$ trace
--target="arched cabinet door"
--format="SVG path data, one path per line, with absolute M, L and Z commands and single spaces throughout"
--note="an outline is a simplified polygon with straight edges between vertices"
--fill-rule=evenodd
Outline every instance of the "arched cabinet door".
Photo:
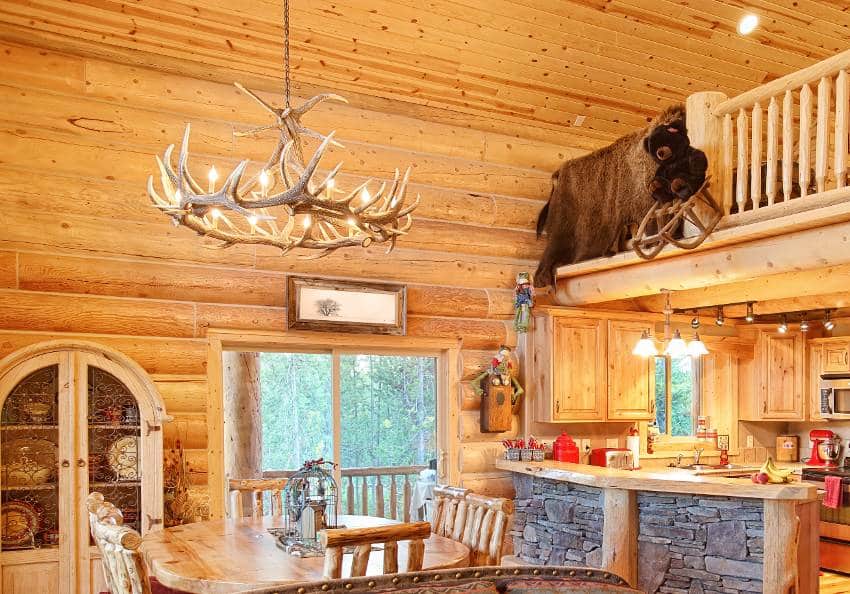
M 162 422 L 165 417 L 162 402 L 150 378 L 136 364 L 120 354 L 89 343 L 43 343 L 15 353 L 0 362 L 0 448 L 3 539 L 0 560 L 2 594 L 30 594 L 49 591 L 65 594 L 103 591 L 99 555 L 90 538 L 85 499 L 90 491 L 98 491 L 122 510 L 126 523 L 143 533 L 161 527 L 163 490 L 162 469 Z

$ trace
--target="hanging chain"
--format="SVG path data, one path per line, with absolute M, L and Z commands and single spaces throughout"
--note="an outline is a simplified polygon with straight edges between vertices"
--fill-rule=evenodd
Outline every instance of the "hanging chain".
M 290 59 L 290 14 L 289 0 L 284 0 L 284 75 L 285 79 L 284 83 L 285 106 L 288 110 L 291 106 Z

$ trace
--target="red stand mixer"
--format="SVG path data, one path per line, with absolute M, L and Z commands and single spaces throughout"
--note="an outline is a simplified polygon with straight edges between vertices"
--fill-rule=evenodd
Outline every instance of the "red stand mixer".
M 810 431 L 809 437 L 811 442 L 811 457 L 805 462 L 809 466 L 815 466 L 830 467 L 837 466 L 840 455 L 841 448 L 840 437 L 836 435 L 833 431 L 826 429 L 815 429 Z

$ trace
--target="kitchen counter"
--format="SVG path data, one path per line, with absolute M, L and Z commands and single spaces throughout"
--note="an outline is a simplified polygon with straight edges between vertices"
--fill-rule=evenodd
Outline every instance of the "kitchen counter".
M 817 489 L 814 485 L 798 482 L 782 484 L 754 484 L 750 478 L 729 478 L 716 475 L 724 470 L 707 470 L 698 472 L 677 468 L 631 471 L 552 461 L 534 462 L 509 461 L 501 459 L 496 462 L 497 468 L 517 473 L 570 482 L 575 484 L 603 488 L 613 488 L 640 491 L 652 491 L 687 494 L 729 496 L 751 499 L 811 501 L 817 500 Z
M 495 466 L 512 473 L 516 494 L 513 528 L 514 552 L 525 563 L 548 565 L 581 565 L 602 568 L 617 574 L 644 592 L 805 592 L 816 592 L 818 573 L 818 531 L 819 509 L 816 485 L 800 483 L 758 485 L 749 478 L 727 478 L 676 468 L 631 471 L 557 462 L 512 462 L 500 459 Z

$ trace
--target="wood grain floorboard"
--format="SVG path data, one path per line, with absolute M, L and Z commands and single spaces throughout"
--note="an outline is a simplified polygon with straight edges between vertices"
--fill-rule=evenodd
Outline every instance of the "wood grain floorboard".
M 820 594 L 845 594 L 850 593 L 850 576 L 832 573 L 823 572 L 820 578 Z

